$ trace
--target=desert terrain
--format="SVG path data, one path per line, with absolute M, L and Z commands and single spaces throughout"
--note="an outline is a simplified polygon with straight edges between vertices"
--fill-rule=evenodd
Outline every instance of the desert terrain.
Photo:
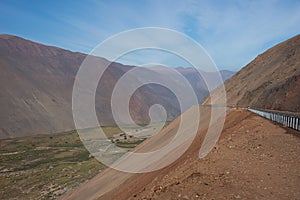
M 299 156 L 300 150 L 299 146 L 300 140 L 298 132 L 282 127 L 254 114 L 242 109 L 230 109 L 227 115 L 224 130 L 218 143 L 212 152 L 206 157 L 202 159 L 198 158 L 199 151 L 203 138 L 203 133 L 199 132 L 190 148 L 181 158 L 171 165 L 159 171 L 143 174 L 128 174 L 109 169 L 104 173 L 102 173 L 73 191 L 66 195 L 63 199 L 80 199 L 84 198 L 93 199 L 297 199 L 299 196 L 299 188 L 300 180 L 299 171 L 300 167 Z M 175 126 L 172 123 L 168 126 Z M 105 182 L 105 186 L 101 184 Z
M 300 143 L 299 132 L 295 131 L 272 122 L 248 111 L 247 106 L 259 109 L 271 109 L 289 112 L 299 112 L 299 94 L 298 89 L 300 36 L 298 35 L 273 47 L 257 57 L 234 76 L 225 82 L 227 101 L 228 105 L 225 124 L 220 139 L 214 148 L 206 157 L 199 159 L 199 152 L 210 121 L 210 106 L 218 105 L 218 101 L 211 102 L 211 96 L 218 98 L 222 96 L 218 87 L 204 100 L 204 105 L 200 106 L 201 116 L 197 135 L 189 149 L 178 160 L 167 167 L 157 171 L 141 174 L 132 174 L 120 172 L 112 169 L 108 169 L 91 180 L 65 195 L 62 199 L 81 199 L 85 198 L 92 199 L 298 199 L 300 195 L 300 161 Z M 136 151 L 152 151 L 166 144 L 176 133 L 180 120 L 180 115 L 160 132 L 137 147 Z M 159 161 L 165 163 L 167 156 Z
M 88 55 L 38 43 L 8 34 L 0 34 L 0 83 L 2 87 L 0 91 L 0 103 L 1 107 L 0 124 L 0 199 L 57 199 L 68 200 L 97 199 L 101 200 L 152 199 L 162 200 L 227 199 L 300 199 L 300 136 L 299 132 L 266 119 L 249 111 L 250 109 L 272 110 L 276 112 L 300 116 L 300 38 L 299 34 L 270 48 L 259 55 L 237 73 L 227 70 L 201 73 L 211 81 L 220 74 L 225 82 L 220 86 L 221 82 L 215 82 L 213 91 L 209 91 L 202 76 L 195 69 L 188 67 L 173 68 L 186 78 L 196 95 L 197 105 L 188 105 L 182 112 L 177 97 L 168 88 L 153 84 L 143 85 L 133 93 L 128 104 L 131 116 L 136 124 L 128 124 L 126 120 L 117 128 L 113 114 L 111 101 L 113 89 L 120 78 L 131 69 L 140 68 L 150 77 L 157 77 L 162 81 L 181 82 L 168 73 L 167 67 L 156 66 L 144 67 L 111 62 L 101 57 L 91 56 L 99 68 L 109 66 L 99 81 L 95 98 L 95 110 L 100 123 L 98 127 L 84 127 L 81 131 L 92 132 L 98 137 L 99 126 L 105 129 L 105 137 L 99 137 L 97 141 L 89 140 L 95 146 L 95 152 L 88 151 L 84 145 L 85 139 L 75 129 L 72 113 L 72 90 L 78 69 L 83 61 Z M 107 159 L 121 158 L 122 162 L 130 160 L 129 152 L 143 153 L 154 152 L 170 143 L 180 128 L 181 120 L 188 122 L 189 126 L 185 126 L 181 135 L 182 142 L 168 148 L 168 153 L 151 163 L 149 158 L 143 162 L 137 159 L 127 165 L 134 169 L 138 166 L 145 167 L 138 173 L 124 172 L 105 166 L 104 162 L 98 161 L 93 153 L 106 152 L 109 146 L 116 153 Z M 166 121 L 157 121 L 151 124 L 149 110 L 155 104 L 161 105 L 166 110 Z M 213 139 L 206 133 L 210 128 L 216 136 L 217 142 L 206 156 L 200 158 L 200 151 L 208 138 Z M 139 83 L 141 77 L 135 76 L 131 80 Z M 193 127 L 197 128 L 195 137 L 191 134 Z M 177 158 L 171 164 L 163 166 L 173 158 Z M 155 171 L 147 172 L 151 167 L 158 167 Z M 227 98 L 227 103 L 221 101 L 225 94 Z M 221 125 L 222 130 L 219 138 L 218 129 Z M 152 136 L 158 127 L 164 127 Z M 176 88 L 181 88 L 182 83 L 177 83 Z M 194 115 L 199 108 L 200 115 Z M 188 141 L 192 142 L 184 149 Z M 225 114 L 224 128 L 222 121 Z M 95 143 L 100 140 L 100 147 Z M 221 90 L 224 86 L 226 94 Z M 123 164 L 117 162 L 115 166 Z M 213 110 L 218 111 L 213 115 Z

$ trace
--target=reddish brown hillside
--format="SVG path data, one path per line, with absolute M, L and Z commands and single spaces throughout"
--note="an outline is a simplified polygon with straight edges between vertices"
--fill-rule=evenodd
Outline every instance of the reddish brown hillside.
M 300 35 L 298 35 L 271 48 L 256 58 L 231 78 L 226 81 L 225 83 L 227 99 L 229 105 L 237 105 L 241 107 L 245 107 L 249 106 L 257 108 L 264 108 L 280 110 L 285 110 L 299 112 L 300 110 Z M 212 95 L 218 96 L 218 90 L 215 90 Z M 209 104 L 210 100 L 207 99 L 203 102 Z
M 295 199 L 300 195 L 299 191 L 300 177 L 298 176 L 300 167 L 300 145 L 300 137 L 290 134 L 295 132 L 280 127 L 267 120 L 245 110 L 232 110 L 228 113 L 222 135 L 216 147 L 208 156 L 203 159 L 199 159 L 198 155 L 201 144 L 203 140 L 204 129 L 209 121 L 209 111 L 205 107 L 201 112 L 205 112 L 201 120 L 198 134 L 192 145 L 185 154 L 173 164 L 161 170 L 149 173 L 141 174 L 131 174 L 119 172 L 111 169 L 107 169 L 94 178 L 73 191 L 64 196 L 63 199 L 125 199 L 208 199 Z M 172 132 L 178 124 L 178 119 L 163 130 L 160 134 Z M 154 138 L 159 143 L 164 142 L 164 139 Z M 151 137 L 149 143 L 155 146 Z

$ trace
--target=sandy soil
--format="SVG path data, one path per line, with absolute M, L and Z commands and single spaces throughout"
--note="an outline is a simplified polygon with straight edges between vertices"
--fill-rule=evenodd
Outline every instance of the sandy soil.
M 141 174 L 127 174 L 108 169 L 77 189 L 67 194 L 63 199 L 182 199 L 300 199 L 300 133 L 292 130 L 281 127 L 271 122 L 245 110 L 232 110 L 227 114 L 225 126 L 220 139 L 213 151 L 206 157 L 202 159 L 197 158 L 203 138 L 203 129 L 199 129 L 199 132 L 193 143 L 186 153 L 182 156 L 173 164 L 161 170 L 149 173 Z

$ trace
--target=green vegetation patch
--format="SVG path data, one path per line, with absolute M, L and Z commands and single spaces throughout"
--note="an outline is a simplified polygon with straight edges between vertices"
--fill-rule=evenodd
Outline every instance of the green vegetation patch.
M 4 140 L 0 140 L 0 199 L 55 199 L 71 189 L 77 186 L 81 183 L 93 177 L 106 167 L 94 159 L 84 147 L 75 131 L 71 131 L 59 134 L 21 138 Z
M 0 140 L 0 199 L 55 199 L 62 195 L 66 192 L 77 186 L 81 183 L 93 177 L 105 168 L 105 166 L 92 157 L 83 145 L 76 131 L 71 131 L 57 134 L 18 138 L 12 139 Z M 118 147 L 126 149 L 107 157 L 108 160 L 115 160 L 120 157 L 126 152 L 135 147 L 142 142 L 161 126 L 161 123 L 156 123 L 144 128 L 133 126 L 125 126 L 121 128 L 109 126 L 102 127 L 108 139 L 115 143 Z M 82 130 L 92 134 L 98 134 L 98 128 Z M 91 141 L 91 144 L 95 143 L 95 151 L 100 148 L 98 141 Z M 124 130 L 128 133 L 124 139 L 125 135 L 120 137 Z

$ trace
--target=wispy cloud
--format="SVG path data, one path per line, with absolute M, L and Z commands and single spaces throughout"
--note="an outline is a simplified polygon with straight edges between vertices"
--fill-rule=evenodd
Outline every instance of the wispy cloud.
M 278 42 L 300 33 L 300 3 L 295 1 L 232 1 L 228 4 L 215 4 L 215 1 L 206 1 L 208 2 L 195 3 L 191 9 L 189 17 L 193 17 L 195 23 L 197 23 L 196 37 L 200 40 L 216 60 L 217 64 L 230 67 L 240 67 L 248 62 L 255 56 L 268 48 Z
M 0 32 L 14 33 L 35 40 L 77 51 L 89 52 L 98 44 L 114 34 L 134 28 L 149 27 L 160 27 L 173 29 L 185 33 L 204 46 L 220 68 L 238 69 L 247 63 L 257 55 L 275 44 L 292 36 L 300 33 L 300 2 L 296 0 L 289 0 L 283 1 L 277 0 L 261 1 L 257 0 L 249 1 L 220 1 L 216 0 L 206 1 L 191 0 L 181 1 L 168 0 L 164 1 L 154 0 L 134 1 L 103 1 L 91 0 L 83 2 L 79 1 L 51 1 L 47 2 L 35 0 L 32 4 L 3 0 L 0 4 L 0 8 L 2 12 Z M 141 63 L 140 58 L 135 58 Z

